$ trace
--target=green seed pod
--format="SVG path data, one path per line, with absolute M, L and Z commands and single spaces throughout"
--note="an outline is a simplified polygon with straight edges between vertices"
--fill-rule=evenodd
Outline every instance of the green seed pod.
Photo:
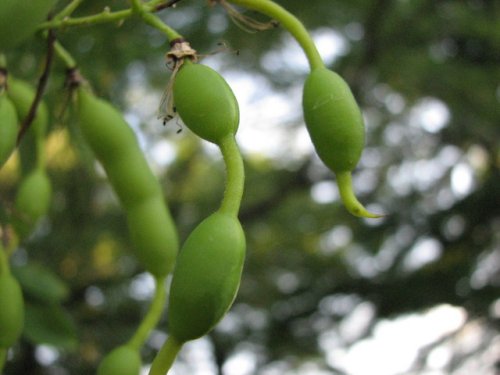
M 116 348 L 104 357 L 97 370 L 97 375 L 139 375 L 141 367 L 141 360 L 140 355 L 137 350 L 127 346 L 121 346 Z
M 37 26 L 46 19 L 48 13 L 58 0 L 2 0 L 0 3 L 0 50 L 6 51 L 15 47 L 26 40 L 35 33 Z
M 230 87 L 221 75 L 206 65 L 185 62 L 176 75 L 173 87 L 173 95 L 175 108 L 185 125 L 198 136 L 205 140 L 218 144 L 224 136 L 230 134 L 234 135 L 238 129 L 239 119 L 239 109 L 237 101 Z
M 39 219 L 47 213 L 50 206 L 52 191 L 51 183 L 49 178 L 44 169 L 37 168 L 24 177 L 18 190 L 15 203 L 16 214 L 19 216 L 19 220 L 31 228 L 36 222 Z
M 305 120 L 311 139 L 320 158 L 333 172 L 353 171 L 359 160 L 364 146 L 364 122 L 358 106 L 347 83 L 336 73 L 325 68 L 312 70 L 305 83 L 303 95 L 303 107 Z
M 18 122 L 16 110 L 10 99 L 5 94 L 0 94 L 0 169 L 8 159 L 15 148 L 18 128 Z
M 244 233 L 237 217 L 217 211 L 201 222 L 188 237 L 178 257 L 173 273 L 168 310 L 168 317 L 169 333 L 181 343 L 201 337 L 210 331 L 221 319 L 230 308 L 236 296 L 240 281 L 244 261 L 246 245 Z
M 178 239 L 172 219 L 166 205 L 159 182 L 152 172 L 140 148 L 134 133 L 118 111 L 105 101 L 97 98 L 81 87 L 78 91 L 78 112 L 80 129 L 86 141 L 105 170 L 111 184 L 126 212 L 133 245 L 137 257 L 149 272 L 158 277 L 165 276 L 171 271 L 178 248 Z
M 22 332 L 24 324 L 24 304 L 22 292 L 18 282 L 9 272 L 4 272 L 0 274 L 0 348 L 8 348 L 14 344 L 19 338 Z
M 379 217 L 367 211 L 355 197 L 352 189 L 351 172 L 359 162 L 364 145 L 364 124 L 361 112 L 347 83 L 337 74 L 325 68 L 317 68 L 310 73 L 305 83 L 303 94 L 303 107 L 305 122 L 313 144 L 320 158 L 336 175 L 341 197 L 347 209 L 354 215 L 364 217 Z

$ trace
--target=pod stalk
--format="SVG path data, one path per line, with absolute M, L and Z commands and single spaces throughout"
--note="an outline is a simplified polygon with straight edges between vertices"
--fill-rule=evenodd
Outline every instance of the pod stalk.
M 142 345 L 143 345 L 152 329 L 156 326 L 161 316 L 166 299 L 165 278 L 161 278 L 155 277 L 155 294 L 148 311 L 142 322 L 131 339 L 128 341 L 127 345 L 136 350 L 139 351 Z
M 372 213 L 367 210 L 358 200 L 355 195 L 352 184 L 352 176 L 350 170 L 345 172 L 340 172 L 336 173 L 337 183 L 342 201 L 347 210 L 353 215 L 358 217 L 369 218 L 379 218 L 383 216 L 383 215 Z
M 244 167 L 242 157 L 235 139 L 234 135 L 230 134 L 221 140 L 218 145 L 223 156 L 226 167 L 226 188 L 220 209 L 222 211 L 237 216 L 241 203 L 244 187 Z
M 305 53 L 310 65 L 311 70 L 318 68 L 324 67 L 324 63 L 310 35 L 304 26 L 295 16 L 279 5 L 269 0 L 227 0 L 228 2 L 255 10 L 277 20 L 297 41 Z
M 149 375 L 165 375 L 170 369 L 178 354 L 182 347 L 183 343 L 179 342 L 176 338 L 170 335 L 167 339 L 162 347 L 156 356 L 149 371 Z

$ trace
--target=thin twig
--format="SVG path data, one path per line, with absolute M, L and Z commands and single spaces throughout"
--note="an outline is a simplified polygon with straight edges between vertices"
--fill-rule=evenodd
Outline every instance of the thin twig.
M 17 145 L 19 145 L 23 137 L 28 130 L 33 121 L 35 117 L 44 92 L 47 84 L 50 73 L 50 69 L 52 65 L 54 53 L 54 45 L 56 38 L 54 30 L 50 29 L 47 36 L 47 52 L 46 56 L 44 69 L 39 79 L 35 97 L 32 103 L 29 111 L 26 117 L 23 121 L 22 125 L 19 131 L 17 139 Z
M 170 0 L 162 4 L 157 5 L 154 9 L 155 12 L 157 12 L 167 8 L 174 7 L 176 7 L 174 6 L 182 0 Z

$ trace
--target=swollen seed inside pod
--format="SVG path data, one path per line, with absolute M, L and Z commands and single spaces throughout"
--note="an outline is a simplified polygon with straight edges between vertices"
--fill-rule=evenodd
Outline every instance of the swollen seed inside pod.
M 237 101 L 230 87 L 221 75 L 211 68 L 203 64 L 184 63 L 176 75 L 173 87 L 173 93 L 176 109 L 184 124 L 194 133 L 203 139 L 218 145 L 225 136 L 235 134 L 239 124 L 239 109 Z

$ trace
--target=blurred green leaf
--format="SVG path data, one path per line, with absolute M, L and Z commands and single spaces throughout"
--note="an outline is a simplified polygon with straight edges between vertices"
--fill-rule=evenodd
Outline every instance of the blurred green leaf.
M 12 271 L 15 276 L 19 281 L 24 292 L 29 296 L 44 304 L 56 303 L 61 302 L 67 298 L 69 293 L 69 289 L 65 282 L 51 270 L 41 264 L 35 263 L 28 263 L 27 265 L 13 268 Z
M 47 344 L 62 349 L 75 350 L 78 344 L 78 340 L 76 327 L 72 319 L 66 310 L 61 305 L 50 305 L 26 304 L 25 325 L 23 334 L 26 339 L 35 344 Z

